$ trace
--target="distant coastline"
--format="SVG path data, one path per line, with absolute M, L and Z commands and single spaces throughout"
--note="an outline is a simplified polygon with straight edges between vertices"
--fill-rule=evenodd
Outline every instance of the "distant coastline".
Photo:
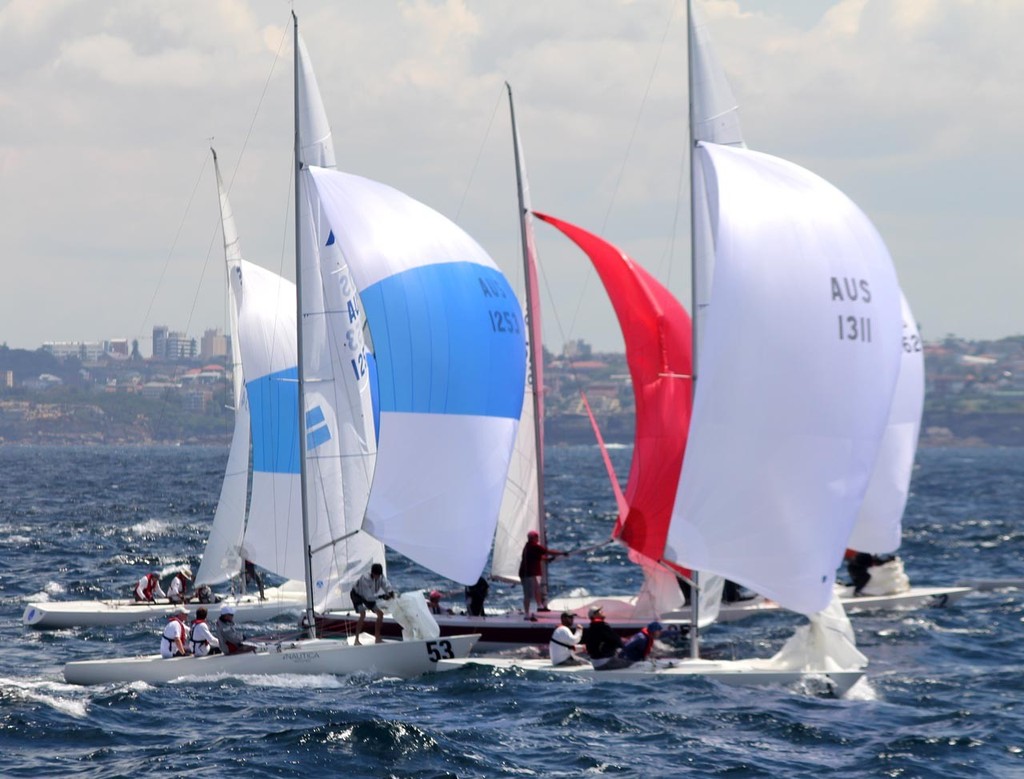
M 12 426 L 0 420 L 0 445 L 111 446 L 228 446 L 231 438 L 230 430 L 221 428 L 207 433 L 164 437 L 154 436 L 150 425 L 140 420 L 138 424 L 110 426 L 100 417 L 95 417 L 95 425 L 85 425 L 72 408 L 68 408 L 69 415 L 77 418 L 75 424 L 62 425 L 60 417 Z M 919 446 L 932 448 L 943 447 L 1011 447 L 1024 446 L 1024 413 L 999 413 L 993 412 L 959 413 L 925 411 Z M 576 414 L 560 414 L 548 417 L 545 426 L 545 441 L 547 446 L 592 445 L 596 443 L 589 417 Z M 605 414 L 598 419 L 604 441 L 609 444 L 632 445 L 634 421 L 632 413 Z

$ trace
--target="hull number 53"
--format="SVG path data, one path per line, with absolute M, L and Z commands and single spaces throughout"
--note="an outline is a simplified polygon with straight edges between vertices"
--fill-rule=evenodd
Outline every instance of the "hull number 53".
M 426 644 L 428 656 L 431 662 L 437 662 L 443 659 L 453 659 L 455 656 L 452 647 L 451 642 L 447 640 L 440 640 L 436 641 L 427 641 Z

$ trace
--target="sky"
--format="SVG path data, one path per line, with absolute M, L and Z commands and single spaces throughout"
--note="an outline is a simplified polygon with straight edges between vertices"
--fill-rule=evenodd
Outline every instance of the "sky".
M 534 207 L 600 234 L 645 266 L 689 306 L 685 3 L 681 0 L 404 0 L 400 2 L 340 0 L 9 0 L 0 3 L 0 210 L 0 344 L 33 350 L 44 342 L 138 338 L 144 355 L 150 354 L 152 326 L 161 324 L 196 337 L 227 322 L 222 248 L 210 145 L 219 151 L 245 258 L 293 278 L 292 195 L 291 9 L 297 13 L 330 119 L 339 168 L 388 183 L 438 210 L 464 227 L 515 281 L 522 275 L 506 81 L 513 86 Z M 1024 46 L 1024 3 L 1008 0 L 697 0 L 738 102 L 747 145 L 790 160 L 832 181 L 866 212 L 883 236 L 925 340 L 996 338 L 1023 333 L 1024 229 L 1020 180 L 1024 171 Z M 567 339 L 585 338 L 599 351 L 622 350 L 611 307 L 584 257 L 552 228 L 538 224 L 545 343 L 556 353 Z

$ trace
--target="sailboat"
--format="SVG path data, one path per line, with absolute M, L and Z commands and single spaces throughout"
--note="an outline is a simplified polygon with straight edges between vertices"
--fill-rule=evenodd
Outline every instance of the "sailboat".
M 654 602 L 611 610 L 617 632 L 629 636 L 662 612 L 682 605 L 682 597 L 674 576 L 657 567 L 650 558 L 664 541 L 689 419 L 688 375 L 690 370 L 689 317 L 673 296 L 637 265 L 621 264 L 621 254 L 611 248 L 593 261 L 609 276 L 604 278 L 626 332 L 638 405 L 637 462 L 644 462 L 645 469 L 633 468 L 626 496 L 618 495 L 624 513 L 613 535 L 621 537 L 650 580 L 659 582 L 662 595 Z M 507 85 L 517 177 L 524 275 L 528 364 L 522 413 L 494 539 L 490 573 L 492 579 L 516 582 L 523 543 L 529 531 L 537 530 L 544 544 L 543 447 L 543 369 L 541 355 L 541 325 L 534 235 L 524 155 L 517 127 L 511 87 Z M 489 613 L 482 617 L 465 614 L 435 614 L 442 636 L 470 630 L 481 634 L 480 649 L 491 650 L 516 645 L 545 643 L 558 623 L 559 604 L 552 611 L 536 613 L 533 621 L 524 620 L 521 612 Z M 332 612 L 324 616 L 322 623 L 330 631 L 348 631 L 357 617 L 354 613 Z M 397 635 L 401 627 L 388 617 L 384 624 L 384 634 Z M 551 217 L 536 215 L 566 231 L 577 229 Z M 585 616 L 589 603 L 571 607 Z M 666 475 L 674 469 L 672 480 Z
M 646 675 L 714 678 L 728 684 L 788 683 L 811 676 L 826 677 L 840 695 L 862 675 L 868 660 L 856 649 L 852 628 L 833 592 L 836 568 L 855 523 L 879 454 L 900 370 L 902 328 L 899 285 L 887 248 L 866 215 L 832 185 L 793 163 L 744 148 L 732 97 L 714 60 L 705 31 L 693 21 L 692 3 L 688 3 L 691 149 L 691 223 L 694 329 L 694 393 L 692 418 L 665 542 L 657 561 L 673 570 L 690 570 L 699 589 L 704 572 L 733 580 L 810 619 L 774 658 L 730 661 L 708 660 L 700 657 L 699 630 L 691 629 L 691 657 L 663 664 L 641 663 L 623 670 L 597 671 L 580 665 L 570 670 L 547 667 L 548 672 L 587 674 L 606 679 Z M 498 663 L 540 668 L 541 663 L 503 660 Z
M 482 249 L 446 219 L 408 197 L 379 184 L 310 165 L 302 121 L 319 108 L 306 99 L 317 88 L 293 14 L 295 67 L 296 273 L 297 371 L 286 368 L 265 374 L 251 369 L 243 346 L 245 375 L 263 377 L 248 380 L 253 419 L 267 427 L 294 431 L 292 436 L 272 436 L 273 446 L 256 450 L 255 458 L 270 476 L 299 472 L 301 488 L 301 526 L 306 618 L 310 637 L 264 643 L 254 653 L 163 659 L 157 655 L 66 663 L 63 674 L 69 683 L 90 684 L 131 681 L 163 682 L 184 676 L 218 674 L 346 674 L 361 671 L 403 677 L 445 669 L 438 661 L 466 656 L 479 636 L 469 635 L 364 644 L 315 637 L 314 606 L 331 596 L 338 549 L 351 539 L 346 522 L 369 515 L 369 481 L 377 466 L 403 462 L 402 451 L 391 442 L 395 456 L 377 463 L 374 437 L 360 434 L 371 428 L 369 364 L 362 336 L 361 300 L 381 292 L 360 284 L 389 253 L 372 237 L 376 228 L 395 236 L 399 220 L 414 219 L 421 228 L 403 247 L 414 255 L 422 238 L 419 266 L 409 254 L 396 258 L 414 272 L 413 295 L 429 281 L 460 289 L 468 313 L 454 306 L 450 324 L 463 327 L 448 334 L 475 335 L 462 351 L 476 346 L 484 355 L 516 357 L 516 333 L 503 328 L 517 324 L 507 303 L 489 299 L 506 297 L 507 283 Z M 473 409 L 484 413 L 471 422 L 454 420 L 467 431 L 491 421 L 489 434 L 504 429 L 510 451 L 520 406 L 508 394 L 488 397 L 478 409 L 479 396 L 446 397 L 456 408 L 426 402 L 437 417 Z M 495 479 L 503 480 L 508 460 L 492 444 L 499 436 L 478 435 L 481 445 L 468 447 L 470 457 L 479 457 L 485 437 Z M 240 321 L 244 321 L 250 284 L 237 272 L 232 280 L 240 297 Z M 462 261 L 431 267 L 421 259 L 436 255 L 441 244 Z M 393 382 L 387 390 L 398 390 L 403 367 L 385 363 L 380 371 Z M 448 421 L 415 419 L 412 424 L 431 434 Z M 405 441 L 408 416 L 388 426 Z M 336 243 L 342 243 L 342 253 L 321 253 L 318 248 Z M 317 170 L 333 194 L 314 187 Z M 378 534 L 394 515 L 379 516 Z M 381 407 L 394 411 L 396 397 L 390 396 Z M 495 309 L 510 314 L 497 322 L 491 317 Z M 399 518 L 407 519 L 413 507 L 400 507 Z M 362 197 L 346 200 L 353 186 Z M 388 428 L 382 411 L 381 438 Z M 406 593 L 414 601 L 423 599 L 417 593 Z M 464 361 L 451 369 L 471 367 Z M 473 498 L 487 500 L 480 491 Z
M 218 192 L 228 286 L 229 331 L 232 366 L 232 400 L 235 413 L 233 433 L 219 498 L 195 582 L 212 586 L 224 583 L 240 574 L 243 562 L 241 552 L 246 520 L 250 465 L 250 406 L 243 374 L 241 343 L 248 344 L 255 353 L 280 353 L 277 334 L 289 331 L 294 338 L 294 284 L 273 273 L 243 259 L 230 201 L 222 179 L 216 152 L 212 150 Z M 148 619 L 165 618 L 176 604 L 138 602 L 132 599 L 29 602 L 23 614 L 23 623 L 30 627 L 52 629 L 82 626 L 115 626 Z M 184 603 L 192 614 L 203 605 L 215 619 L 223 606 L 231 605 L 240 621 L 263 621 L 290 611 L 300 611 L 305 598 L 302 582 L 292 578 L 279 587 L 266 588 L 263 594 L 234 592 L 223 596 L 215 603 Z M 244 327 L 239 324 L 241 278 L 247 279 L 250 300 L 254 299 L 255 289 L 266 290 L 266 301 L 247 306 Z

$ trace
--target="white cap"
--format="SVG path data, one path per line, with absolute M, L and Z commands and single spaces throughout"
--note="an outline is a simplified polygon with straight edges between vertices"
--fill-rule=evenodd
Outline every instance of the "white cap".
M 228 605 L 221 608 L 220 613 L 222 616 L 229 615 L 235 615 L 235 610 L 233 606 Z

